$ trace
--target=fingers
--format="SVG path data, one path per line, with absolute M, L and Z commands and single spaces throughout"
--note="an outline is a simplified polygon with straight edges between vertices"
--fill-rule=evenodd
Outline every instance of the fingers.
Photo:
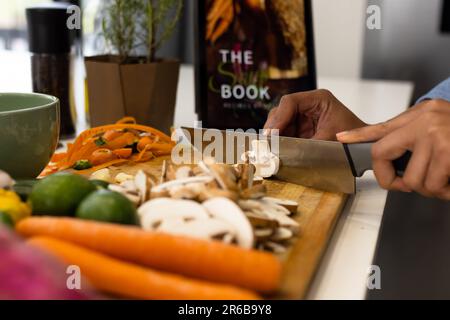
M 297 113 L 297 99 L 294 98 L 294 95 L 290 95 L 288 96 L 283 96 L 278 107 L 273 109 L 269 115 L 268 119 L 264 127 L 267 130 L 273 129 L 277 129 L 283 132 L 291 123 L 295 121 Z
M 376 143 L 374 145 L 372 149 L 373 169 L 377 180 L 380 186 L 385 189 L 394 190 L 398 190 L 410 193 L 411 189 L 407 187 L 402 178 L 397 177 L 392 161 L 401 157 L 404 153 L 410 149 L 414 139 L 411 134 L 408 134 L 407 130 L 401 129 L 395 131 Z
M 283 96 L 278 107 L 272 110 L 264 127 L 266 135 L 270 133 L 270 129 L 278 129 L 283 134 L 286 129 L 292 124 L 296 123 L 298 115 L 303 115 L 308 113 L 312 110 L 317 110 L 317 113 L 320 114 L 321 108 L 327 106 L 334 97 L 329 91 L 321 89 L 317 90 L 297 93 Z
M 446 165 L 438 157 L 434 157 L 431 161 L 426 179 L 424 184 L 428 194 L 445 200 L 450 200 L 450 192 L 449 177 L 448 168 L 446 171 Z
M 436 101 L 425 101 L 409 109 L 403 113 L 386 122 L 361 128 L 349 131 L 338 133 L 336 136 L 338 140 L 343 143 L 351 143 L 368 142 L 377 141 L 397 129 L 404 126 L 413 121 L 431 109 L 445 109 L 440 106 L 436 106 Z
M 376 141 L 384 137 L 387 133 L 391 132 L 391 128 L 389 123 L 380 123 L 382 124 L 373 125 L 339 133 L 336 136 L 338 140 L 343 143 L 348 143 L 369 142 Z
M 425 186 L 425 179 L 426 179 L 432 154 L 432 145 L 424 139 L 420 139 L 414 147 L 413 154 L 406 169 L 403 177 L 403 181 L 405 185 L 409 190 L 413 190 L 422 194 L 426 196 L 432 196 L 432 193 L 427 190 Z
M 439 132 L 433 135 L 434 137 L 432 145 L 433 145 L 433 152 L 427 174 L 424 185 L 427 192 L 433 196 L 446 200 L 450 200 L 450 159 L 450 144 L 449 139 L 450 135 L 448 130 L 446 135 L 444 132 L 445 128 L 441 128 Z

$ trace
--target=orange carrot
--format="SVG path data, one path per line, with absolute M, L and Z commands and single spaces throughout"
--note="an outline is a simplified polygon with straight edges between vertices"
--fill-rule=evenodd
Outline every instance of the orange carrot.
M 122 135 L 122 131 L 116 130 L 107 130 L 103 135 L 104 140 L 108 141 L 112 141 L 113 140 L 121 135 Z
M 33 246 L 53 254 L 67 264 L 76 265 L 80 268 L 82 274 L 93 286 L 102 291 L 114 294 L 124 298 L 188 300 L 196 299 L 207 300 L 229 300 L 260 299 L 255 293 L 230 286 L 210 283 L 152 270 L 118 260 L 107 256 L 57 239 L 42 237 L 36 237 L 27 242 Z
M 112 151 L 114 155 L 115 155 L 119 158 L 124 159 L 129 159 L 132 154 L 133 150 L 130 148 L 123 148 L 121 149 L 117 149 Z
M 135 124 L 137 123 L 135 118 L 133 117 L 125 117 L 116 122 L 116 124 Z
M 133 133 L 129 132 L 124 132 L 124 133 L 113 140 L 108 142 L 107 143 L 107 147 L 113 150 L 118 149 L 125 148 L 125 147 L 133 144 L 137 138 L 136 137 Z
M 154 141 L 149 137 L 145 136 L 147 137 L 142 137 L 139 141 L 137 146 L 137 150 L 140 151 L 144 150 L 144 149 L 147 145 L 151 145 Z
M 97 166 L 114 160 L 118 158 L 117 157 L 111 150 L 107 149 L 99 149 L 95 151 L 94 151 L 90 157 L 89 156 L 89 160 L 93 166 Z
M 225 283 L 263 292 L 270 292 L 276 289 L 280 279 L 281 265 L 277 258 L 271 254 L 252 250 L 248 250 L 214 241 L 209 241 L 146 231 L 137 228 L 97 222 L 86 221 L 70 218 L 32 217 L 20 221 L 16 227 L 17 232 L 25 237 L 36 236 L 47 236 L 67 241 L 117 258 L 168 272 L 181 274 L 186 276 L 214 282 Z

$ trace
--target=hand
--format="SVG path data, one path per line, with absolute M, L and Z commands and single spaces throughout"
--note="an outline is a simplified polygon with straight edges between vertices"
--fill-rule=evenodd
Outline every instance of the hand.
M 339 141 L 345 143 L 377 141 L 373 147 L 372 152 L 374 172 L 380 186 L 386 189 L 409 192 L 414 191 L 426 196 L 450 200 L 450 187 L 449 183 L 450 171 L 450 103 L 442 100 L 430 100 L 422 103 L 393 119 L 385 123 L 369 126 L 348 132 L 344 132 L 337 135 Z M 402 178 L 396 176 L 393 168 L 392 161 L 400 157 L 408 150 L 414 153 Z
M 366 124 L 357 117 L 338 100 L 327 90 L 322 89 L 313 91 L 297 93 L 283 96 L 278 107 L 274 108 L 270 113 L 264 128 L 267 135 L 272 128 L 280 130 L 280 135 L 305 138 L 310 138 L 320 140 L 336 140 L 336 134 L 344 130 L 349 130 L 365 126 Z

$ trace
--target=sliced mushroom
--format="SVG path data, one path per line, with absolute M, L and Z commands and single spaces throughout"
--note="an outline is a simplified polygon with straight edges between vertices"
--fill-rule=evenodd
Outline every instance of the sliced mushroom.
M 141 203 L 143 203 L 147 200 L 149 199 L 150 183 L 149 177 L 147 175 L 143 170 L 139 170 L 135 176 L 134 181 L 135 186 L 139 193 Z
M 261 216 L 261 215 L 254 214 L 253 212 L 245 212 L 245 214 L 254 228 L 266 228 L 275 229 L 279 227 L 279 223 L 276 220 Z
M 267 191 L 267 189 L 265 185 L 259 184 L 261 185 L 256 185 L 250 188 L 241 191 L 241 197 L 244 199 L 258 199 L 262 198 L 266 195 Z
M 253 185 L 258 185 L 263 184 L 264 180 L 265 179 L 259 176 L 255 176 L 253 179 Z
M 188 199 L 192 200 L 197 198 L 199 195 L 200 191 L 196 188 L 194 188 L 195 184 L 191 184 L 193 185 L 188 185 L 178 186 L 174 187 L 169 190 L 169 194 L 171 198 L 176 199 Z
M 275 232 L 271 237 L 270 239 L 274 241 L 285 241 L 290 239 L 293 238 L 294 234 L 293 231 L 287 228 L 277 228 L 275 231 Z
M 90 179 L 93 180 L 99 180 L 104 181 L 110 183 L 112 182 L 112 179 L 110 170 L 107 168 L 103 168 L 105 169 L 98 170 L 91 174 Z
M 176 235 L 180 235 L 203 239 L 208 240 L 217 239 L 221 240 L 227 235 L 231 236 L 231 241 L 233 240 L 235 233 L 234 227 L 227 223 L 227 222 L 216 219 L 199 219 L 184 221 L 186 220 L 174 219 L 165 219 L 157 229 L 158 232 L 164 232 Z
M 117 174 L 114 180 L 116 183 L 120 184 L 128 180 L 134 180 L 134 176 L 127 174 L 120 172 L 122 173 Z
M 286 213 L 287 209 L 283 207 L 260 200 L 239 200 L 239 205 L 243 210 L 250 211 L 255 214 L 259 216 L 269 218 L 277 221 L 281 226 L 295 229 L 299 228 L 299 224 L 294 220 L 288 217 Z
M 140 204 L 140 198 L 137 192 L 133 190 L 130 190 L 120 185 L 112 184 L 111 183 L 108 187 L 109 190 L 119 193 L 123 195 L 128 198 L 131 202 L 137 206 Z
M 286 252 L 287 251 L 286 247 L 277 243 L 270 241 L 264 243 L 264 248 L 266 248 L 277 254 L 282 254 Z
M 236 181 L 236 177 L 233 172 L 233 170 L 230 166 L 223 164 L 212 164 L 210 165 L 206 164 L 211 174 L 217 182 L 220 187 L 221 188 L 225 190 L 237 191 L 238 189 L 237 183 Z
M 243 154 L 241 158 L 246 161 L 250 161 L 251 164 L 255 165 L 256 169 L 255 175 L 265 178 L 270 177 L 274 175 L 278 172 L 280 164 L 280 159 L 274 154 L 270 150 L 269 144 L 267 140 L 253 140 L 251 146 L 251 150 Z
M 194 175 L 190 167 L 186 166 L 181 166 L 183 167 L 178 168 L 175 173 L 176 179 L 181 179 L 188 178 L 194 176 Z
M 284 199 L 280 199 L 271 197 L 264 197 L 263 200 L 266 201 L 272 202 L 285 208 L 291 213 L 297 213 L 298 207 L 298 203 L 294 201 Z
M 273 236 L 276 231 L 274 229 L 268 228 L 256 228 L 254 232 L 256 239 L 258 242 L 265 241 L 269 240 Z
M 239 195 L 237 192 L 231 191 L 215 188 L 209 188 L 205 187 L 199 194 L 197 199 L 201 202 L 203 202 L 213 198 L 222 197 L 227 198 L 235 202 L 239 200 Z
M 213 180 L 213 178 L 208 176 L 199 176 L 197 177 L 191 177 L 183 179 L 175 180 L 166 182 L 157 186 L 153 188 L 152 192 L 153 192 L 157 193 L 165 190 L 169 190 L 173 187 L 187 185 L 195 183 L 207 183 Z
M 253 247 L 254 239 L 252 226 L 242 210 L 232 201 L 226 198 L 214 198 L 204 202 L 203 205 L 212 217 L 225 221 L 234 226 L 236 230 L 236 236 L 238 245 L 244 248 L 248 248 L 249 249 Z
M 208 219 L 209 215 L 203 206 L 194 201 L 186 200 L 178 200 L 167 198 L 160 198 L 158 199 L 150 200 L 138 208 L 138 213 L 141 219 L 141 226 L 146 230 L 154 230 L 158 228 L 164 220 L 174 218 L 186 220 L 197 219 Z

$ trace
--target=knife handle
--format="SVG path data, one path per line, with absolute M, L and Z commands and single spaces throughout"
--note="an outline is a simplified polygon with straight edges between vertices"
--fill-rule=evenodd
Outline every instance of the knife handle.
M 353 144 L 344 144 L 345 150 L 350 163 L 353 174 L 356 177 L 361 177 L 367 171 L 373 169 L 372 164 L 372 158 L 371 153 L 372 147 L 374 143 L 357 143 Z M 393 161 L 393 165 L 396 172 L 397 176 L 403 177 L 404 173 L 411 158 L 412 154 L 409 150 L 401 157 Z

